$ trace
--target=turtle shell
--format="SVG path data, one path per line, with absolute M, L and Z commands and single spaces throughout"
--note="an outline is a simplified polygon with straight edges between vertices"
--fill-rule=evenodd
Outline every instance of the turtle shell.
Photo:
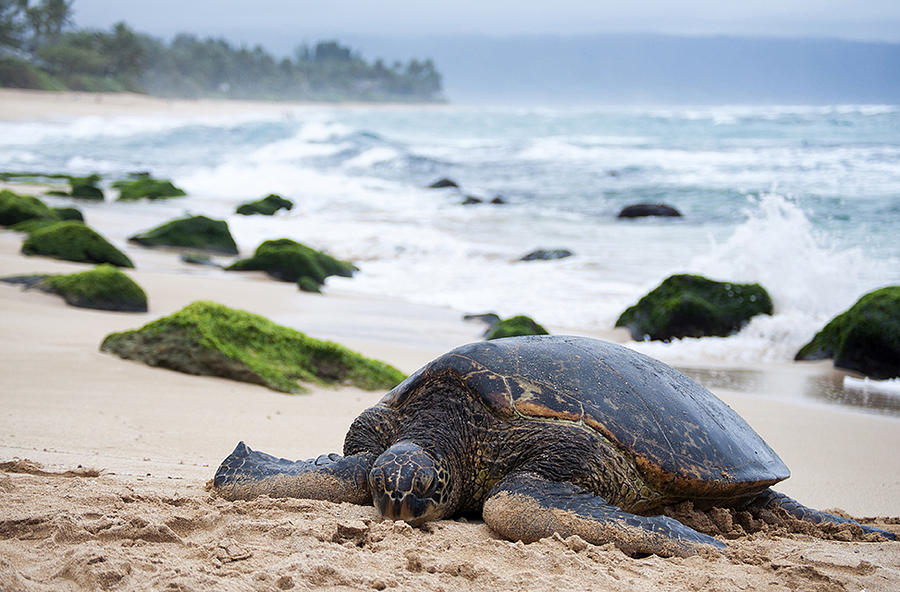
M 385 396 L 380 404 L 399 409 L 428 382 L 455 375 L 496 415 L 510 421 L 559 421 L 595 430 L 631 454 L 645 475 L 664 489 L 710 495 L 738 492 L 752 486 L 766 486 L 789 477 L 790 472 L 778 456 L 736 412 L 699 384 L 665 364 L 622 346 L 584 337 L 560 336 L 534 336 L 509 338 L 470 344 L 453 350 L 429 363 Z

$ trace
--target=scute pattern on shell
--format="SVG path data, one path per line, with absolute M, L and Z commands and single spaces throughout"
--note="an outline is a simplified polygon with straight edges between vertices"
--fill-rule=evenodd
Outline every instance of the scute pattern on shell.
M 749 487 L 775 483 L 788 477 L 790 473 L 779 457 L 741 417 L 705 388 L 669 366 L 624 347 L 593 339 L 568 336 L 532 336 L 481 342 L 462 346 L 433 361 L 386 395 L 381 404 L 400 410 L 422 385 L 451 374 L 460 378 L 495 415 L 508 421 L 536 421 L 565 422 L 596 431 L 632 454 L 641 470 L 663 490 L 729 495 Z

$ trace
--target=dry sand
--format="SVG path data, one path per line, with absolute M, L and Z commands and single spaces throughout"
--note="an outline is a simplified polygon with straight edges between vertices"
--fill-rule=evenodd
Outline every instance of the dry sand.
M 379 520 L 373 508 L 304 500 L 223 501 L 203 489 L 218 464 L 240 438 L 262 450 L 297 459 L 340 449 L 344 433 L 355 415 L 383 394 L 347 388 L 315 388 L 309 395 L 289 396 L 252 385 L 155 369 L 99 353 L 98 344 L 107 333 L 132 328 L 203 298 L 264 315 L 318 337 L 331 339 L 410 371 L 450 348 L 478 338 L 481 327 L 463 322 L 455 311 L 344 293 L 310 295 L 251 274 L 236 278 L 215 270 L 188 269 L 173 254 L 126 247 L 139 266 L 129 273 L 148 293 L 151 310 L 145 314 L 113 313 L 67 307 L 59 298 L 0 283 L 0 464 L 0 517 L 0 590 L 285 590 L 289 589 L 506 590 L 900 590 L 900 543 L 833 540 L 775 529 L 729 540 L 727 553 L 682 559 L 630 558 L 609 547 L 553 538 L 529 545 L 499 540 L 481 521 L 441 521 L 421 529 Z M 800 401 L 777 401 L 766 393 L 717 390 L 779 453 L 794 473 L 778 489 L 814 507 L 841 509 L 857 517 L 879 516 L 878 525 L 900 533 L 900 420 Z M 0 230 L 0 276 L 77 271 L 87 266 L 17 254 L 22 235 Z M 825 366 L 758 368 L 772 377 L 831 371 Z M 37 96 L 46 115 L 59 96 Z M 69 104 L 71 114 L 91 112 Z M 0 96 L 6 114 L 9 93 Z
M 133 93 L 95 93 L 71 91 L 55 92 L 0 88 L 0 120 L 30 120 L 63 119 L 81 116 L 105 117 L 138 115 L 143 116 L 197 117 L 204 116 L 254 113 L 283 114 L 288 115 L 299 109 L 325 106 L 338 108 L 393 109 L 403 105 L 388 103 L 323 103 L 251 100 L 244 101 L 213 99 L 168 99 Z M 453 106 L 437 104 L 421 104 L 419 108 L 445 109 Z

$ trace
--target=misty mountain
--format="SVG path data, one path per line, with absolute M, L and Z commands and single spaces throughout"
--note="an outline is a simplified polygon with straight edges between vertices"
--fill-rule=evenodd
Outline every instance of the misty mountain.
M 570 37 L 540 36 L 489 37 L 485 36 L 430 36 L 395 38 L 368 36 L 343 36 L 367 56 L 382 57 L 389 61 L 415 55 L 431 57 L 443 74 L 445 93 L 451 102 L 464 103 L 563 104 L 620 103 L 900 103 L 900 44 L 856 42 L 831 39 L 798 39 L 718 37 L 685 37 L 644 34 L 608 34 Z

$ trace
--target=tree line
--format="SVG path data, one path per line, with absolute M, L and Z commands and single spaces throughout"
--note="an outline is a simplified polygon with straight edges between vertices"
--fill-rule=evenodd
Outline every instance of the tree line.
M 168 42 L 137 32 L 122 21 L 107 31 L 72 28 L 71 0 L 0 0 L 0 86 L 54 90 L 78 90 L 99 92 L 126 91 L 142 92 L 160 96 L 189 98 L 214 97 L 242 99 L 404 101 L 442 101 L 442 78 L 431 59 L 386 64 L 380 58 L 371 63 L 337 41 L 320 41 L 313 46 L 299 45 L 292 57 L 276 58 L 259 45 L 251 48 L 233 45 L 224 39 L 202 38 L 186 33 L 179 34 Z

